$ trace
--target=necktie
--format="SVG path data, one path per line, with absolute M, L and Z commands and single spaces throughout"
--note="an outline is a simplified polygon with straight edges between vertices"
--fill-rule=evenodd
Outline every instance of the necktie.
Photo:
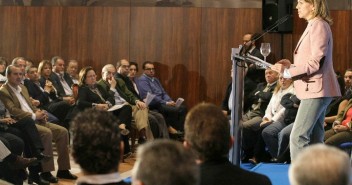
M 260 98 L 258 99 L 258 103 L 253 105 L 252 109 L 253 107 L 253 110 L 259 110 L 262 102 L 264 101 Z M 267 84 L 263 91 L 264 92 L 268 92 L 270 88 L 270 86 L 271 85 Z

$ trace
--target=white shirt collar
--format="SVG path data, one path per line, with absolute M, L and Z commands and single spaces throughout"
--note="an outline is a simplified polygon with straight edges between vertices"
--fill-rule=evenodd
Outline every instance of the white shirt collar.
M 18 86 L 16 87 L 18 88 L 14 87 L 8 83 L 9 86 L 14 92 L 21 93 L 22 89 L 20 86 Z
M 118 172 L 113 172 L 115 173 L 104 174 L 88 175 L 80 177 L 77 179 L 76 184 L 78 184 L 78 185 L 82 183 L 93 184 L 106 184 L 123 181 L 123 180 Z

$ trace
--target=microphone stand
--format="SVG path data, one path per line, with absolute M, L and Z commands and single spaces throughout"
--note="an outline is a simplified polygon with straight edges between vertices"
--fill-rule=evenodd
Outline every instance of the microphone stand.
M 243 61 L 248 61 L 255 64 L 260 65 L 266 68 L 270 67 L 273 65 L 249 54 L 248 53 L 251 43 L 257 40 L 281 24 L 287 21 L 292 15 L 287 15 L 281 18 L 258 37 L 253 39 L 245 44 L 238 52 L 237 48 L 232 48 L 231 56 L 232 66 L 232 98 L 231 116 L 230 125 L 230 135 L 234 137 L 234 142 L 232 147 L 229 152 L 229 161 L 236 166 L 240 166 L 241 160 L 241 147 L 242 141 L 241 130 L 242 122 L 241 124 L 242 114 L 243 90 L 244 84 L 244 64 L 242 64 L 243 68 L 238 65 L 239 63 L 246 63 Z
M 242 104 L 244 76 L 244 67 L 239 67 L 238 63 L 244 63 L 244 58 L 235 53 L 237 48 L 232 48 L 232 54 L 231 58 L 232 62 L 232 97 L 231 117 L 230 124 L 230 133 L 232 137 L 233 135 L 234 141 L 233 145 L 229 152 L 229 161 L 233 164 L 237 166 L 240 166 L 241 158 L 241 142 L 242 144 L 241 135 L 241 124 L 240 120 L 242 119 Z

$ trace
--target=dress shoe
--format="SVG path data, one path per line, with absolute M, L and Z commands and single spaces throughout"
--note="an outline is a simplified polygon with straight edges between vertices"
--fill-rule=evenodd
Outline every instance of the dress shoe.
M 50 182 L 47 181 L 43 179 L 38 175 L 40 174 L 36 174 L 30 173 L 28 177 L 28 184 L 33 184 L 33 182 L 39 185 L 50 185 Z
M 37 164 L 38 162 L 37 158 L 24 158 L 20 156 L 17 156 L 15 161 L 10 165 L 12 167 L 10 168 L 17 169 L 24 169 L 28 167 L 29 166 Z
M 138 144 L 143 144 L 148 140 L 144 137 L 140 137 L 138 140 Z
M 77 178 L 77 176 L 72 174 L 69 170 L 58 170 L 57 175 L 58 178 L 68 179 L 72 180 L 76 180 Z
M 169 132 L 169 134 L 170 138 L 178 141 L 183 141 L 184 137 L 184 133 L 180 131 L 177 131 L 173 133 Z
M 258 163 L 257 159 L 254 157 L 252 158 L 251 158 L 247 161 L 250 163 L 254 165 L 257 165 Z
M 58 181 L 59 180 L 55 177 L 49 172 L 44 172 L 40 174 L 40 177 L 45 180 L 51 183 L 57 183 Z
M 274 157 L 275 158 L 271 158 L 270 160 L 270 163 L 278 163 L 278 159 Z
M 132 154 L 132 152 L 129 152 L 123 155 L 123 159 L 125 159 L 129 158 Z
M 47 161 L 51 160 L 52 156 L 46 155 L 42 153 L 40 153 L 36 155 L 36 157 L 39 161 L 43 162 L 47 162 Z

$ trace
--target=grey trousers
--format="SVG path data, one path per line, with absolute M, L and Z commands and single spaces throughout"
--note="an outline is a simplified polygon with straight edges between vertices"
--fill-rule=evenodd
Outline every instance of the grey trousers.
M 319 143 L 323 143 L 324 139 L 324 127 L 323 125 L 325 116 L 325 112 L 327 107 L 333 98 L 330 97 L 323 97 L 321 98 L 303 99 L 300 104 L 290 137 L 290 147 L 291 161 L 293 161 L 299 152 L 306 146 L 310 144 Z

